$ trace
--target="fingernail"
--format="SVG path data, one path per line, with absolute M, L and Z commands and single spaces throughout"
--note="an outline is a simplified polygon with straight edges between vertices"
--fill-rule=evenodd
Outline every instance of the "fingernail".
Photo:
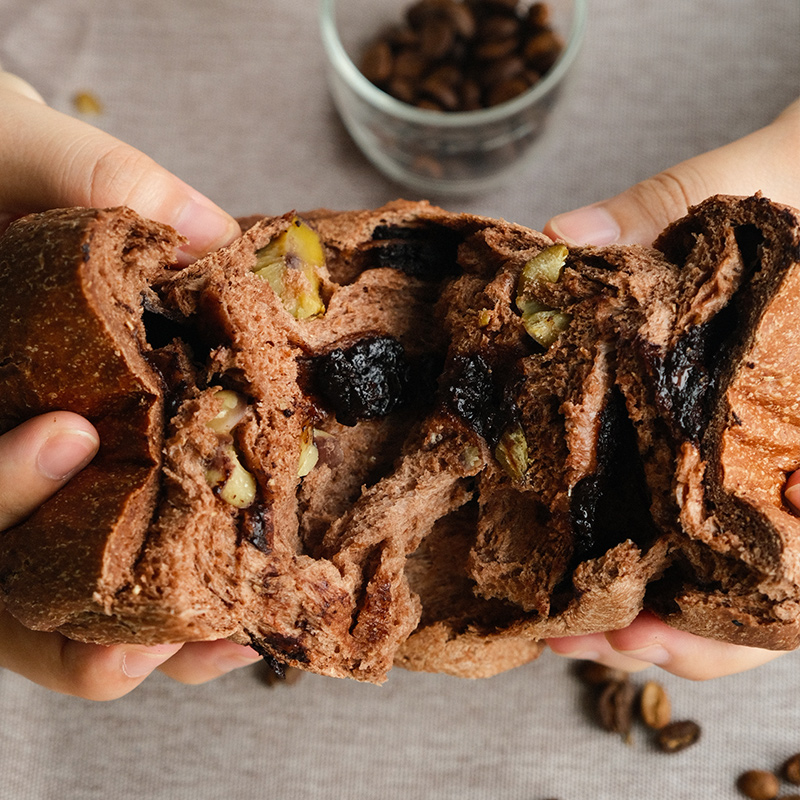
M 800 483 L 796 483 L 784 489 L 784 497 L 786 501 L 796 512 L 800 512 Z
M 181 249 L 190 259 L 198 257 L 222 247 L 241 234 L 237 222 L 201 195 L 195 193 L 183 208 L 173 226 L 190 241 Z
M 48 437 L 42 445 L 37 456 L 37 467 L 41 475 L 52 480 L 61 481 L 68 479 L 89 462 L 96 452 L 99 444 L 96 436 L 89 431 L 79 430 L 62 430 Z
M 128 650 L 123 653 L 122 660 L 122 671 L 127 677 L 138 678 L 146 676 L 167 660 L 181 648 L 182 644 L 167 644 L 152 646 L 145 650 Z
M 670 661 L 671 657 L 667 650 L 659 644 L 655 644 L 638 650 L 634 650 L 618 651 L 620 654 L 633 659 L 656 665 L 663 665 Z
M 581 208 L 555 217 L 548 224 L 556 236 L 572 244 L 607 245 L 618 241 L 621 232 L 618 223 L 602 205 L 595 205 Z
M 591 661 L 597 661 L 600 657 L 599 651 L 589 650 L 579 650 L 571 652 L 564 652 L 554 649 L 554 652 L 561 656 L 572 659 Z

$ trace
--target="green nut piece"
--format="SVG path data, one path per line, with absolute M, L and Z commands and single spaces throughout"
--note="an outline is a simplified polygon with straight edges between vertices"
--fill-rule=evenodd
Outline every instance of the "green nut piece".
M 519 482 L 524 479 L 529 463 L 528 445 L 523 429 L 518 425 L 514 425 L 505 430 L 495 450 L 495 457 L 507 474 L 515 481 Z

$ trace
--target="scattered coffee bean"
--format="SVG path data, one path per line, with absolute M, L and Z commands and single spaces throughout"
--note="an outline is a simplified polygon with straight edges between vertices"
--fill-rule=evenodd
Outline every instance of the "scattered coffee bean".
M 602 727 L 609 732 L 617 733 L 627 737 L 630 733 L 633 721 L 633 710 L 635 698 L 635 689 L 628 679 L 621 681 L 611 681 L 605 685 L 598 696 L 597 705 L 598 719 Z
M 599 686 L 614 681 L 623 681 L 629 679 L 629 673 L 619 669 L 615 669 L 593 661 L 583 660 L 576 663 L 576 673 L 580 680 L 591 686 Z
M 796 785 L 800 785 L 800 752 L 792 756 L 784 762 L 782 769 L 783 777 L 790 783 Z
M 649 727 L 655 730 L 663 729 L 671 720 L 671 702 L 668 694 L 662 685 L 654 681 L 648 681 L 643 687 L 639 699 L 639 709 L 643 722 Z
M 443 111 L 466 111 L 493 106 L 510 100 L 529 89 L 552 67 L 564 47 L 561 37 L 551 28 L 549 6 L 538 1 L 526 9 L 519 8 L 517 0 L 418 0 L 405 12 L 405 22 L 382 34 L 367 47 L 362 56 L 361 72 L 374 84 L 403 102 L 421 107 Z M 444 83 L 439 76 L 443 67 L 450 71 L 451 79 Z
M 751 800 L 773 800 L 778 796 L 780 789 L 780 784 L 778 778 L 771 772 L 764 770 L 749 770 L 740 775 L 737 781 L 737 787 L 739 791 Z
M 657 744 L 663 752 L 672 753 L 681 751 L 696 743 L 700 737 L 701 730 L 698 724 L 691 720 L 682 720 L 669 723 L 659 730 L 656 739 Z

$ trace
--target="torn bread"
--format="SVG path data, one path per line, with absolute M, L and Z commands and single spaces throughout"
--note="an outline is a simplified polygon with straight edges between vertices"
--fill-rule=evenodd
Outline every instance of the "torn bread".
M 786 475 L 800 466 L 799 347 L 790 312 L 798 296 L 798 215 L 765 199 L 718 197 L 705 202 L 663 233 L 654 247 L 567 248 L 521 226 L 400 201 L 373 211 L 312 213 L 250 220 L 241 240 L 187 268 L 175 267 L 176 234 L 125 209 L 56 211 L 21 219 L 0 239 L 1 313 L 9 321 L 0 348 L 1 430 L 41 412 L 67 407 L 94 421 L 103 442 L 96 460 L 24 522 L 0 536 L 0 590 L 7 609 L 28 626 L 100 643 L 187 641 L 226 637 L 253 646 L 273 663 L 380 683 L 393 664 L 478 678 L 535 659 L 545 637 L 621 628 L 647 607 L 677 627 L 728 641 L 787 650 L 800 642 L 797 521 L 781 499 Z

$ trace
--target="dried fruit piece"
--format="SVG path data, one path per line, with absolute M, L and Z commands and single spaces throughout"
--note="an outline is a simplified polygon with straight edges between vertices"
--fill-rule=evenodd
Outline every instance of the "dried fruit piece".
M 700 737 L 701 730 L 698 724 L 691 720 L 682 720 L 669 723 L 659 730 L 656 740 L 658 745 L 662 751 L 670 753 L 678 752 L 696 743 Z
M 671 715 L 671 701 L 664 687 L 655 681 L 647 681 L 643 687 L 639 699 L 639 706 L 642 719 L 647 726 L 655 730 L 663 729 L 670 721 Z
M 406 389 L 408 369 L 403 346 L 399 341 L 391 337 L 382 336 L 362 339 L 347 349 L 338 348 L 316 359 L 316 382 L 318 390 L 334 409 L 338 421 L 345 425 L 355 425 L 359 419 L 382 417 L 389 413 L 403 401 Z
M 308 225 L 298 218 L 294 218 L 290 227 L 257 252 L 254 273 L 269 284 L 282 301 L 285 309 L 297 319 L 304 319 L 325 313 L 325 306 L 320 294 L 320 284 L 319 271 L 325 266 L 325 256 L 319 237 Z
M 771 772 L 764 770 L 749 770 L 740 775 L 737 781 L 737 787 L 744 795 L 752 800 L 773 800 L 778 796 L 780 789 L 780 784 L 778 778 Z
M 495 456 L 503 469 L 513 480 L 518 482 L 523 480 L 528 466 L 528 445 L 523 429 L 517 424 L 506 429 L 502 435 L 498 444 L 495 449 Z
M 254 502 L 256 495 L 256 483 L 253 475 L 244 468 L 233 445 L 227 445 L 220 448 L 213 464 L 206 471 L 205 476 L 208 483 L 223 501 L 237 508 L 246 508 Z

